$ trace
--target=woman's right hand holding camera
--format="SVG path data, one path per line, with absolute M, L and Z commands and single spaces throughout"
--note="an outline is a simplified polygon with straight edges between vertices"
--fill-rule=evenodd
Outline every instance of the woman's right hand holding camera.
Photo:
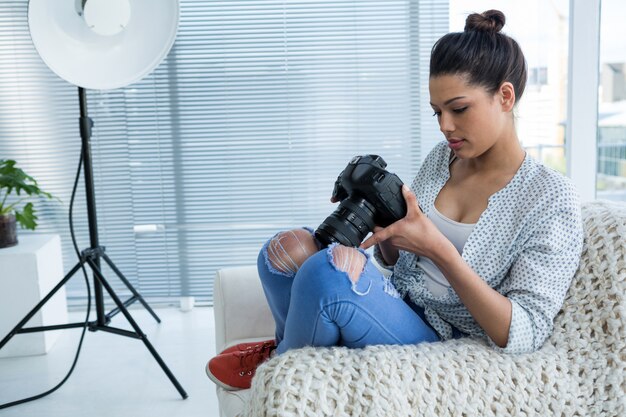
M 436 263 L 450 253 L 458 253 L 452 244 L 427 217 L 420 208 L 415 195 L 407 186 L 403 185 L 402 190 L 407 206 L 407 215 L 401 219 L 384 228 L 375 229 L 373 234 L 361 244 L 361 248 L 366 249 L 376 244 L 380 245 L 387 242 L 392 245 L 393 251 L 400 249 L 421 256 L 426 256 Z

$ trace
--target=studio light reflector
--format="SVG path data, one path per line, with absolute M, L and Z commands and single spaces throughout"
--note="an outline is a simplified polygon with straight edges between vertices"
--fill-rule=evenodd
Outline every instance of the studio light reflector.
M 28 11 L 29 29 L 33 43 L 38 53 L 49 68 L 66 81 L 83 88 L 103 90 L 119 88 L 136 82 L 156 68 L 168 53 L 175 40 L 179 21 L 179 0 L 30 0 Z

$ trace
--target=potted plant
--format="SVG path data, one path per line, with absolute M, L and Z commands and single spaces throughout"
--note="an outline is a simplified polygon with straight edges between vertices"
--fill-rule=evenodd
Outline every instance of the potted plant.
M 28 201 L 37 197 L 54 198 L 51 194 L 40 189 L 35 179 L 27 174 L 21 169 L 17 167 L 15 160 L 8 160 L 0 159 L 0 248 L 17 245 L 17 238 L 16 223 L 19 222 L 22 228 L 33 230 L 37 227 L 37 217 L 32 201 Z M 15 199 L 8 200 L 12 194 L 15 194 Z

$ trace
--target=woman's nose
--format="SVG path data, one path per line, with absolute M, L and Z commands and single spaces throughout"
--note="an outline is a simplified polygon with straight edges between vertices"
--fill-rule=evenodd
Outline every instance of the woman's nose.
M 440 129 L 443 133 L 450 133 L 454 131 L 455 130 L 453 122 L 451 117 L 443 112 L 442 112 L 439 117 L 439 121 Z

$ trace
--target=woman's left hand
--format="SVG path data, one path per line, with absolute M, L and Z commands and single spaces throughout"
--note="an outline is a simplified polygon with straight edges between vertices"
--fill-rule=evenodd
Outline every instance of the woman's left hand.
M 384 241 L 399 249 L 417 254 L 422 255 L 434 260 L 439 254 L 443 254 L 450 250 L 456 250 L 452 244 L 439 230 L 421 210 L 415 195 L 406 185 L 402 185 L 402 191 L 407 207 L 407 213 L 405 217 L 384 228 L 376 226 L 373 234 L 360 245 L 361 248 L 366 249 L 374 245 Z

